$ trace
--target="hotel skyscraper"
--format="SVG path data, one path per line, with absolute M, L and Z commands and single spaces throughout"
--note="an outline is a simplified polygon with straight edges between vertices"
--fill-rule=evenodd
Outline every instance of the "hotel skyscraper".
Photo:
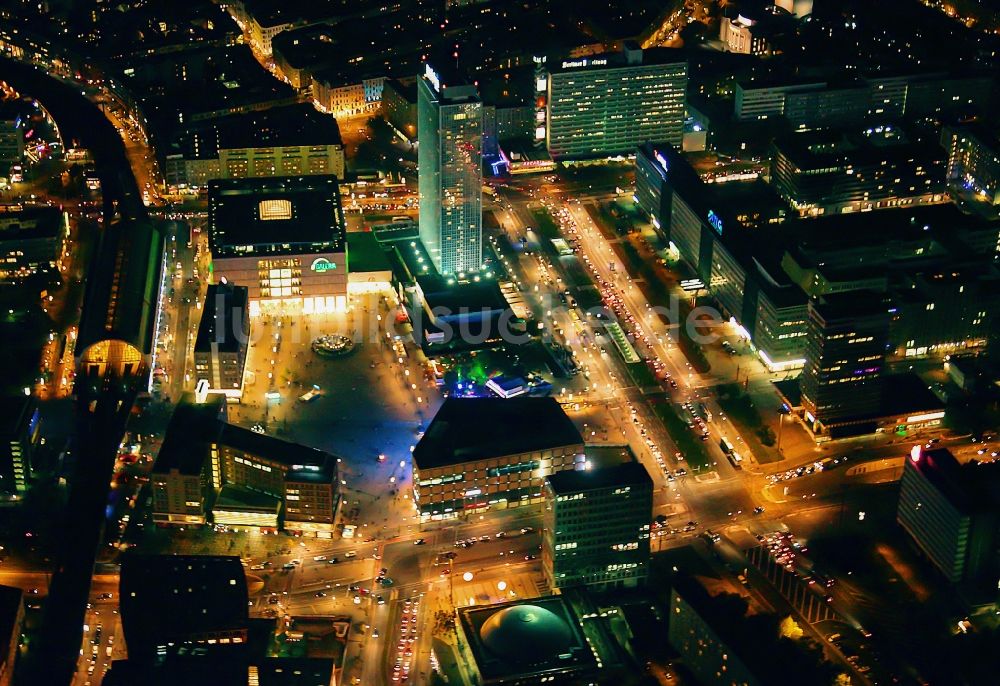
M 471 85 L 447 85 L 428 63 L 423 76 L 418 81 L 418 88 L 419 196 L 420 200 L 419 221 L 420 238 L 434 265 L 442 275 L 478 270 L 482 261 L 482 105 L 475 87 Z
M 686 60 L 676 52 L 668 49 L 644 51 L 631 44 L 621 53 L 567 60 L 549 65 L 547 78 L 537 80 L 537 88 L 545 88 L 546 113 L 545 134 L 547 148 L 553 159 L 581 159 L 633 154 L 638 146 L 648 142 L 669 143 L 680 149 L 683 133 L 688 68 Z

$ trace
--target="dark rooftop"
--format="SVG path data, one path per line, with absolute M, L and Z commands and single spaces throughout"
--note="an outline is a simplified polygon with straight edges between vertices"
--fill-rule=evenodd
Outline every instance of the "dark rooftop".
M 245 629 L 248 621 L 248 593 L 244 569 L 238 556 L 149 555 L 129 554 L 122 560 L 120 578 L 121 621 L 130 656 L 135 659 L 152 658 L 157 646 L 215 632 Z
M 0 397 L 0 440 L 4 440 L 21 432 L 30 421 L 37 407 L 37 400 L 32 396 L 27 396 L 20 393 Z
M 196 475 L 201 473 L 209 450 L 208 443 L 218 435 L 220 423 L 224 415 L 225 404 L 222 396 L 209 396 L 205 403 L 193 403 L 193 397 L 189 395 L 176 406 L 167 429 L 164 440 L 153 466 L 153 473 L 165 474 L 173 470 L 185 475 Z
M 849 132 L 823 130 L 787 134 L 778 138 L 773 145 L 791 160 L 802 170 L 810 170 L 848 163 L 858 165 L 879 164 L 885 161 L 905 160 L 919 158 L 930 164 L 935 159 L 943 161 L 946 155 L 937 142 L 900 126 L 882 125 Z
M 304 481 L 324 480 L 328 483 L 336 478 L 336 456 L 317 449 L 286 441 L 225 422 L 225 404 L 223 396 L 209 395 L 204 403 L 194 403 L 190 393 L 175 409 L 153 469 L 154 473 L 166 473 L 174 469 L 183 474 L 194 475 L 202 472 L 211 442 L 287 465 L 290 469 L 289 477 Z
M 282 498 L 243 487 L 227 484 L 222 487 L 216 497 L 213 506 L 213 510 L 235 510 L 239 512 L 259 512 L 264 511 L 277 515 L 281 507 Z
M 1000 484 L 1000 462 L 980 463 L 974 461 L 960 464 L 951 452 L 945 448 L 921 451 L 919 459 L 908 458 L 909 466 L 913 467 L 937 488 L 958 510 L 968 513 L 983 509 L 994 509 L 1000 504 L 997 495 Z
M 361 232 L 350 232 L 346 235 L 348 250 L 348 272 L 352 274 L 392 270 L 386 251 L 376 238 L 374 233 L 370 231 Z
M 339 127 L 335 118 L 320 113 L 309 103 L 300 103 L 292 105 L 271 108 L 196 122 L 178 134 L 167 154 L 180 153 L 189 159 L 213 159 L 224 149 L 338 145 L 342 143 Z
M 815 299 L 810 302 L 810 306 L 818 312 L 826 321 L 847 319 L 852 320 L 862 317 L 875 316 L 884 316 L 888 322 L 890 305 L 886 294 L 865 290 L 856 290 L 824 294 L 820 299 Z
M 582 445 L 585 440 L 554 398 L 524 396 L 510 399 L 490 398 L 448 398 L 441 407 L 413 452 L 413 464 L 420 469 L 447 466 L 466 462 L 567 446 Z
M 261 658 L 248 661 L 244 659 L 235 659 L 220 650 L 204 655 L 171 658 L 154 665 L 135 660 L 116 660 L 101 686 L 175 686 L 180 683 L 189 686 L 247 686 L 250 673 L 256 675 L 257 686 L 328 686 L 333 683 L 335 663 L 331 658 Z
M 18 204 L 8 205 L 0 205 L 0 242 L 10 240 L 24 240 L 56 237 L 62 228 L 62 214 L 57 207 L 45 205 L 24 205 Z
M 209 350 L 212 343 L 217 344 L 220 352 L 237 352 L 242 344 L 249 345 L 249 329 L 248 292 L 247 287 L 225 283 L 209 284 L 194 349 L 197 352 Z
M 306 446 L 286 441 L 231 424 L 223 424 L 217 441 L 222 445 L 292 466 L 298 465 L 324 467 L 335 458 L 328 453 Z
M 18 622 L 23 600 L 23 591 L 19 588 L 4 585 L 0 585 L 0 639 L 4 646 L 9 646 L 14 638 L 17 631 L 17 639 L 21 638 Z M 0 655 L 0 665 L 5 664 L 8 655 L 5 649 Z M 14 669 L 14 665 L 6 665 L 6 671 L 9 673 Z
M 652 488 L 652 480 L 644 466 L 638 462 L 628 462 L 615 466 L 583 470 L 563 470 L 550 475 L 546 479 L 555 494 L 562 494 L 605 489 L 618 486 L 639 486 Z
M 926 383 L 917 375 L 912 373 L 902 373 L 898 374 L 887 374 L 882 377 L 882 413 L 886 416 L 941 411 L 945 409 L 944 403 L 928 388 Z
M 236 179 L 211 181 L 209 185 L 209 235 L 211 251 L 214 257 L 230 257 L 257 254 L 297 254 L 342 251 L 344 244 L 345 223 L 336 176 L 330 175 Z
M 384 88 L 390 88 L 397 93 L 410 104 L 416 104 L 417 100 L 416 80 L 408 78 L 404 79 L 387 79 L 384 84 Z

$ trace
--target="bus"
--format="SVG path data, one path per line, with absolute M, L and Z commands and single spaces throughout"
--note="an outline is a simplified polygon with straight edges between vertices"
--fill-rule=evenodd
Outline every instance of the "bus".
M 737 453 L 734 447 L 727 438 L 723 437 L 720 442 L 720 448 L 725 455 L 732 466 L 738 470 L 742 469 L 742 456 Z

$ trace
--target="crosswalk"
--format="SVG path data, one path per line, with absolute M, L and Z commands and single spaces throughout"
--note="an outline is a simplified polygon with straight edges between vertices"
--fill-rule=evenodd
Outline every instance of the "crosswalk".
M 810 588 L 810 584 L 794 572 L 790 572 L 773 558 L 766 546 L 756 546 L 746 551 L 746 557 L 753 566 L 762 572 L 767 579 L 796 610 L 811 624 L 832 619 L 841 619 L 822 594 Z

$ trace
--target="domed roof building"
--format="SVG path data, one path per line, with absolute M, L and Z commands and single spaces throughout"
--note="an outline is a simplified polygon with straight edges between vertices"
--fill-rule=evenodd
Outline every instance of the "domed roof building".
M 480 638 L 487 649 L 498 657 L 521 663 L 533 663 L 548 656 L 564 654 L 572 647 L 573 633 L 565 621 L 550 610 L 534 605 L 514 605 L 503 609 L 490 616 L 483 624 L 479 631 Z
M 563 596 L 550 596 L 530 600 L 461 608 L 457 611 L 462 634 L 474 658 L 480 678 L 478 682 L 484 686 L 512 686 L 536 681 L 535 677 L 581 675 L 597 668 L 598 663 L 585 638 L 579 621 L 571 605 Z

